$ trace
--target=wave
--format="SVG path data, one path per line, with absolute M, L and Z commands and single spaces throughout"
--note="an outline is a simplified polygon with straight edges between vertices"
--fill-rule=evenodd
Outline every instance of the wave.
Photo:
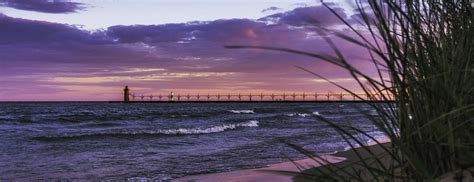
M 94 127 L 92 128 L 101 127 L 115 127 L 123 125 L 121 123 L 113 122 L 94 122 L 92 123 L 86 123 L 81 125 L 81 127 Z
M 165 136 L 180 135 L 189 135 L 204 134 L 217 133 L 222 132 L 228 130 L 234 130 L 239 128 L 248 127 L 258 127 L 259 122 L 255 120 L 250 121 L 232 124 L 218 125 L 220 126 L 214 126 L 207 128 L 188 128 L 168 129 L 146 130 L 121 130 L 96 132 L 74 133 L 66 133 L 55 135 L 50 135 L 33 137 L 35 138 L 33 139 L 42 140 L 68 139 L 83 138 L 93 138 L 97 137 L 118 136 L 129 136 L 152 135 L 161 135 Z
M 14 120 L 16 117 L 12 115 L 1 115 L 0 118 L 0 120 Z
M 379 142 L 383 143 L 386 142 L 387 142 L 388 137 L 381 131 L 374 131 L 370 132 L 367 132 L 368 135 L 372 137 Z M 366 136 L 359 136 L 358 139 L 363 145 L 368 146 L 375 145 L 376 143 L 375 141 Z M 344 147 L 344 151 L 350 150 L 354 148 L 357 148 L 362 147 L 359 144 L 354 141 L 352 141 L 353 148 L 349 146 Z M 346 145 L 348 145 L 347 142 Z
M 309 117 L 310 115 L 311 114 L 303 113 L 293 113 L 289 114 L 286 114 L 286 116 L 295 117 L 293 116 L 304 117 Z
M 317 111 L 313 112 L 311 114 L 305 113 L 294 113 L 286 114 L 286 116 L 295 117 L 293 116 L 304 117 L 310 117 L 311 115 L 315 115 L 320 116 L 320 113 Z
M 172 118 L 179 118 L 186 117 L 190 117 L 190 115 L 184 114 L 170 114 L 172 115 L 167 115 L 167 117 Z
M 237 114 L 255 114 L 254 110 L 228 110 L 229 112 Z
M 337 153 L 341 151 L 345 151 L 350 150 L 350 146 L 348 150 L 347 145 L 345 142 L 338 142 L 334 141 L 330 143 L 325 143 L 317 144 L 315 148 L 318 150 L 324 150 L 320 152 L 323 155 L 329 155 Z

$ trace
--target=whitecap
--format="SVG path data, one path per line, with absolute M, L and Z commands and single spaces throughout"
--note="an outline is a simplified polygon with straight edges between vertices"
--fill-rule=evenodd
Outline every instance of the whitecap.
M 229 112 L 237 114 L 254 114 L 256 113 L 252 110 L 228 110 Z
M 304 113 L 290 113 L 292 114 L 287 114 L 287 116 L 293 117 L 294 116 L 303 117 L 307 117 L 311 115 Z
M 183 128 L 171 129 L 143 130 L 144 129 L 136 130 L 119 130 L 96 132 L 74 133 L 65 133 L 57 135 L 40 136 L 34 138 L 41 139 L 68 138 L 84 137 L 105 136 L 112 136 L 135 135 L 185 135 L 202 134 L 217 133 L 222 132 L 228 130 L 234 130 L 238 128 L 249 127 L 258 127 L 258 121 L 254 120 L 232 124 L 228 124 L 213 126 L 206 128 L 199 127 L 195 128 Z
M 154 178 L 144 177 L 133 177 L 127 178 L 127 182 L 148 182 L 152 181 L 155 182 L 168 181 L 172 179 L 172 177 L 168 175 L 163 174 L 159 174 L 159 175 L 152 177 Z
M 188 134 L 204 134 L 222 132 L 226 130 L 232 130 L 241 127 L 258 127 L 258 121 L 254 120 L 246 122 L 239 123 L 223 125 L 210 127 L 208 128 L 183 128 L 175 129 L 161 130 L 157 130 L 156 133 L 151 133 L 154 134 L 165 134 L 169 135 Z

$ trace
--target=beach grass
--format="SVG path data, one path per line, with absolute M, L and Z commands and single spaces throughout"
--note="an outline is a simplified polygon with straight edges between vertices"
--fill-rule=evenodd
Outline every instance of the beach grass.
M 361 147 L 354 153 L 358 160 L 344 165 L 328 164 L 314 170 L 309 174 L 304 174 L 307 180 L 318 180 L 322 179 L 344 181 L 349 179 L 356 181 L 424 181 L 438 180 L 450 173 L 456 173 L 455 178 L 460 179 L 466 178 L 464 171 L 473 169 L 474 162 L 474 15 L 470 0 L 430 0 L 420 1 L 398 0 L 365 0 L 356 2 L 358 14 L 358 23 L 348 22 L 333 11 L 329 5 L 322 3 L 328 8 L 350 29 L 355 36 L 331 32 L 321 27 L 316 30 L 334 50 L 334 55 L 302 51 L 276 47 L 252 46 L 226 46 L 230 48 L 254 48 L 281 51 L 308 56 L 334 64 L 348 71 L 365 94 L 375 95 L 374 97 L 362 98 L 352 91 L 310 69 L 299 68 L 321 78 L 364 101 L 393 101 L 392 105 L 373 102 L 366 102 L 378 113 L 377 117 L 366 115 L 368 119 L 392 141 L 389 145 L 379 145 L 381 153 L 375 153 L 365 145 L 365 140 L 369 138 L 376 141 L 371 135 L 354 127 L 337 125 L 329 119 L 319 116 L 314 116 L 333 127 L 347 142 L 352 148 Z M 350 57 L 345 57 L 343 53 L 327 34 L 331 34 L 364 48 L 370 56 L 369 60 L 377 70 L 377 76 L 370 75 L 350 64 Z M 288 143 L 289 146 L 312 158 L 319 158 L 319 156 L 298 146 Z

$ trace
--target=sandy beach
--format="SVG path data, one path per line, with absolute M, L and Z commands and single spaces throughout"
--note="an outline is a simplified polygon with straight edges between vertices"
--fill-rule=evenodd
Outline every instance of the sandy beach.
M 358 149 L 351 149 L 353 150 L 344 151 L 331 155 L 321 156 L 325 159 L 317 161 L 309 158 L 295 161 L 294 162 L 301 166 L 299 168 L 291 161 L 270 165 L 269 167 L 253 169 L 241 170 L 219 173 L 188 176 L 172 180 L 174 182 L 220 182 L 224 181 L 229 182 L 272 182 L 279 181 L 277 182 L 298 181 L 305 181 L 306 178 L 297 173 L 304 171 L 310 173 L 311 170 L 326 163 L 322 161 L 327 161 L 331 163 L 343 164 L 355 161 L 357 158 L 353 151 Z M 371 145 L 371 150 L 377 153 L 381 151 L 375 142 L 371 142 L 367 145 Z M 379 138 L 377 142 L 386 144 L 391 141 L 387 138 Z M 287 171 L 290 173 L 283 174 L 276 171 Z M 295 172 L 295 174 L 291 174 L 291 172 Z

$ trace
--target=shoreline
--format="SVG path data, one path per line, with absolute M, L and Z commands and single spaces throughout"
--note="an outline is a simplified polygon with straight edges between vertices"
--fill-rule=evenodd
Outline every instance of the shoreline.
M 296 176 L 298 182 L 305 178 L 300 176 L 301 172 L 322 166 L 319 164 L 328 164 L 318 159 L 318 162 L 310 158 L 293 161 L 302 167 L 301 171 L 293 162 L 290 161 L 268 165 L 268 167 L 251 169 L 246 169 L 226 172 L 195 175 L 187 176 L 171 180 L 173 182 L 217 182 L 221 181 L 232 182 L 256 182 L 293 181 Z M 333 164 L 346 162 L 353 160 L 354 156 L 353 153 L 356 148 L 342 151 L 336 153 L 322 156 L 321 157 Z M 384 144 L 391 142 L 387 137 L 376 138 L 379 143 Z M 372 141 L 373 142 L 368 142 L 367 146 L 377 147 L 376 142 Z M 283 171 L 291 172 L 283 174 Z M 295 174 L 289 174 L 293 172 Z

